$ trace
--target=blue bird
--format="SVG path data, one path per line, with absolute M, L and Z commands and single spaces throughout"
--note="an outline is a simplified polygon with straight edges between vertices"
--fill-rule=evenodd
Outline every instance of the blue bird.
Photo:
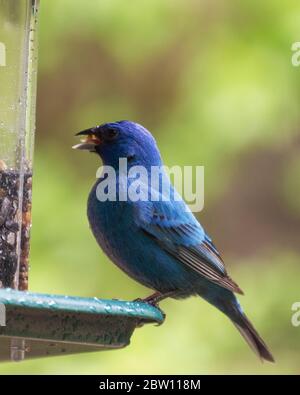
M 259 357 L 263 360 L 274 361 L 273 357 L 264 342 L 246 316 L 235 295 L 243 293 L 239 287 L 228 275 L 222 259 L 212 240 L 174 189 L 166 173 L 162 172 L 161 181 L 156 189 L 151 186 L 148 190 L 142 182 L 139 188 L 147 198 L 135 201 L 131 199 L 120 199 L 121 191 L 133 184 L 125 173 L 119 171 L 119 158 L 127 158 L 128 171 L 134 166 L 143 166 L 150 175 L 152 166 L 162 166 L 162 159 L 154 138 L 149 131 L 139 124 L 127 120 L 99 125 L 76 134 L 84 137 L 81 143 L 72 148 L 86 150 L 100 155 L 104 165 L 115 169 L 116 199 L 100 201 L 97 192 L 101 188 L 107 193 L 107 174 L 103 174 L 96 182 L 89 195 L 87 213 L 91 229 L 100 247 L 115 264 L 132 278 L 147 287 L 153 289 L 156 293 L 143 300 L 156 306 L 162 300 L 168 297 L 179 299 L 198 295 L 223 312 L 233 323 Z M 163 185 L 170 188 L 170 199 L 162 199 Z M 150 200 L 150 195 L 157 197 Z

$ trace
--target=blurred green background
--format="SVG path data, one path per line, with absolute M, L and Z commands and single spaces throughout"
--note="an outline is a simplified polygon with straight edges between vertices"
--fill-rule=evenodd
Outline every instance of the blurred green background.
M 270 347 L 276 359 L 276 364 L 261 364 L 229 321 L 204 301 L 194 298 L 184 301 L 165 300 L 161 305 L 168 317 L 161 328 L 150 325 L 136 331 L 128 348 L 119 351 L 26 361 L 19 364 L 1 364 L 0 373 L 70 373 L 79 374 L 134 373 L 138 374 L 213 373 L 300 373 L 300 329 L 291 325 L 291 305 L 300 299 L 300 158 L 300 69 L 291 65 L 291 44 L 300 40 L 300 6 L 298 0 L 235 1 L 231 0 L 91 0 L 42 0 L 40 9 L 39 64 L 36 145 L 35 152 L 30 289 L 39 292 L 126 299 L 130 300 L 148 295 L 150 291 L 137 284 L 112 265 L 99 249 L 90 232 L 86 216 L 86 201 L 99 164 L 97 156 L 71 151 L 75 132 L 106 121 L 129 119 L 144 124 L 155 136 L 167 165 L 205 165 L 205 207 L 199 217 L 221 251 L 230 273 L 246 293 L 240 300 L 249 316 Z

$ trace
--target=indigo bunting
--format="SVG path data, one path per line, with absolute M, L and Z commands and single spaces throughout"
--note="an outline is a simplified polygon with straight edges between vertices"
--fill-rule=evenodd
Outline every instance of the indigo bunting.
M 257 355 L 263 360 L 274 361 L 273 357 L 262 339 L 244 313 L 235 294 L 243 294 L 239 287 L 228 275 L 222 259 L 212 240 L 206 233 L 186 204 L 176 191 L 166 173 L 162 169 L 160 186 L 146 189 L 144 180 L 139 186 L 140 191 L 144 190 L 146 199 L 120 199 L 121 193 L 132 184 L 127 174 L 119 170 L 120 158 L 126 158 L 128 171 L 135 166 L 143 166 L 151 175 L 151 169 L 156 166 L 162 168 L 162 159 L 155 140 L 150 132 L 139 124 L 127 120 L 99 125 L 76 134 L 84 137 L 83 141 L 72 148 L 87 150 L 100 156 L 104 165 L 115 170 L 116 199 L 102 199 L 98 192 L 102 190 L 102 195 L 108 192 L 108 174 L 104 172 L 96 182 L 89 195 L 87 213 L 91 229 L 99 245 L 111 260 L 129 276 L 145 286 L 152 289 L 156 292 L 143 301 L 156 305 L 165 298 L 170 297 L 178 299 L 199 295 L 224 313 L 233 323 Z M 169 199 L 164 199 L 162 187 L 167 187 L 171 191 Z

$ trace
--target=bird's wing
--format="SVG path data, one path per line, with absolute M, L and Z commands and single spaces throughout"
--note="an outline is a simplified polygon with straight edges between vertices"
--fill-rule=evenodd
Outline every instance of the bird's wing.
M 220 286 L 237 293 L 243 293 L 236 283 L 228 276 L 222 259 L 212 241 L 190 211 L 183 200 L 178 201 L 161 201 L 155 202 L 151 201 L 135 203 L 135 222 L 147 235 L 153 239 L 167 252 L 182 263 L 212 282 Z

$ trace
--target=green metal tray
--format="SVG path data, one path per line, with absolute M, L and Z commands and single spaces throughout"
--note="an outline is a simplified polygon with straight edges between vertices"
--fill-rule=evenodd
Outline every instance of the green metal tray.
M 123 348 L 129 344 L 131 336 L 135 328 L 139 327 L 146 323 L 154 323 L 161 324 L 164 319 L 162 312 L 157 308 L 142 302 L 133 302 L 114 300 L 104 300 L 96 298 L 84 298 L 59 295 L 51 295 L 17 291 L 10 289 L 0 289 L 0 361 L 13 360 L 21 360 L 29 358 L 69 354 L 92 351 Z

